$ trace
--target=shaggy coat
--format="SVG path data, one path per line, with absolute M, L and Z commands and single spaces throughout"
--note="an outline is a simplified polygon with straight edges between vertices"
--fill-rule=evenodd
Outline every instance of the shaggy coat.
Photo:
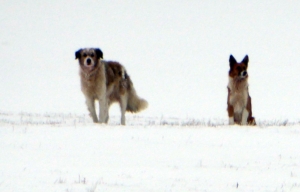
M 238 63 L 231 54 L 229 60 L 230 65 L 229 78 L 228 89 L 227 108 L 229 119 L 229 124 L 232 125 L 235 123 L 241 125 L 256 125 L 254 117 L 252 117 L 252 113 L 251 98 L 249 94 L 248 85 L 248 76 L 247 69 L 249 60 L 247 54 L 241 63 Z
M 108 61 L 102 60 L 103 56 L 102 51 L 98 48 L 85 48 L 79 50 L 75 52 L 75 58 L 79 60 L 80 70 L 81 89 L 86 99 L 86 104 L 93 120 L 93 122 L 107 123 L 109 119 L 108 111 L 111 104 L 117 101 L 120 105 L 121 111 L 121 124 L 125 125 L 125 111 L 134 112 L 138 112 L 146 108 L 148 104 L 147 101 L 138 97 L 135 90 L 132 82 L 124 67 L 118 62 Z M 98 100 L 100 109 L 99 120 L 98 120 L 95 108 L 95 101 Z

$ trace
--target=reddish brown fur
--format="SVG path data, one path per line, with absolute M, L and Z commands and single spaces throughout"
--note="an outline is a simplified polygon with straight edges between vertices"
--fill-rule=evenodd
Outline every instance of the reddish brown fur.
M 249 112 L 249 115 L 247 121 L 249 125 L 256 125 L 255 119 L 256 118 L 252 117 L 252 111 L 251 98 L 249 94 L 249 91 L 248 94 L 248 100 L 246 108 Z
M 233 117 L 234 115 L 234 109 L 232 105 L 230 105 L 230 91 L 229 87 L 227 87 L 228 91 L 227 105 L 228 107 L 227 106 L 228 115 L 229 117 Z

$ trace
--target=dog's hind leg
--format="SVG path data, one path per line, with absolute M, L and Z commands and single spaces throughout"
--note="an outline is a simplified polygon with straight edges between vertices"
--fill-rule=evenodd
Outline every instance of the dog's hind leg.
M 248 99 L 248 100 L 246 108 L 249 112 L 248 118 L 247 121 L 248 125 L 252 125 L 252 126 L 256 125 L 255 119 L 256 118 L 252 117 L 252 113 L 251 98 L 249 94 Z
M 120 101 L 121 115 L 121 125 L 125 125 L 125 120 L 126 122 L 125 115 L 128 102 L 127 94 L 123 94 L 125 95 L 121 95 Z
M 86 104 L 90 113 L 90 115 L 92 118 L 94 123 L 97 123 L 98 121 L 97 114 L 96 116 L 95 104 L 95 100 L 92 98 L 86 97 Z

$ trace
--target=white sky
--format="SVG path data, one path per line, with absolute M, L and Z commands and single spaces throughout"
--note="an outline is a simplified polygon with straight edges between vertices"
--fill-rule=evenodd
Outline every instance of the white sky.
M 0 70 L 0 111 L 53 112 L 87 113 L 83 96 L 80 90 L 78 71 L 78 65 L 73 52 L 82 47 L 100 47 L 104 53 L 104 59 L 120 61 L 126 68 L 133 81 L 138 94 L 149 102 L 150 107 L 139 115 L 146 116 L 167 116 L 205 118 L 227 118 L 226 108 L 228 73 L 229 66 L 228 61 L 229 55 L 233 54 L 237 60 L 242 60 L 245 55 L 249 55 L 250 94 L 252 98 L 254 116 L 258 119 L 300 119 L 300 90 L 299 86 L 300 52 L 299 46 L 300 18 L 300 2 L 296 1 L 221 1 L 184 1 L 180 0 L 158 1 L 131 1 L 127 3 L 121 0 L 107 1 L 28 1 L 5 0 L 1 2 L 0 13 L 0 55 L 1 59 Z M 118 107 L 111 109 L 111 115 L 119 115 Z

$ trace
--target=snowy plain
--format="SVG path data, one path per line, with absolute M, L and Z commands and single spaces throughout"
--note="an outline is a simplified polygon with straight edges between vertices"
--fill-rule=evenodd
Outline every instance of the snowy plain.
M 129 126 L 117 126 L 119 118 L 113 117 L 110 125 L 101 125 L 93 124 L 88 116 L 65 114 L 32 114 L 24 113 L 16 114 L 0 113 L 0 148 L 1 152 L 0 165 L 0 191 L 55 191 L 68 192 L 85 191 L 89 192 L 104 191 L 300 191 L 300 185 L 300 123 L 293 124 L 279 123 L 275 126 L 262 124 L 254 127 L 227 126 L 221 120 L 208 122 L 183 119 L 144 118 L 136 116 L 131 116 Z
M 101 1 L 89 0 L 72 2 L 64 0 L 41 1 L 33 0 L 26 1 L 2 0 L 0 8 L 0 81 L 0 191 L 166 191 L 300 191 L 300 93 L 299 89 L 300 53 L 299 45 L 300 39 L 300 2 L 245 0 L 216 2 L 212 1 L 148 0 L 127 2 L 119 0 Z M 133 81 L 138 94 L 149 102 L 149 108 L 137 115 L 127 114 L 127 126 L 119 126 L 120 113 L 117 105 L 110 110 L 111 119 L 108 125 L 93 124 L 89 118 L 79 84 L 78 67 L 74 52 L 82 47 L 101 47 L 105 59 L 118 61 L 124 64 Z M 248 53 L 250 60 L 248 72 L 253 111 L 259 125 L 255 127 L 228 126 L 226 112 L 228 60 L 230 53 L 239 61 Z

